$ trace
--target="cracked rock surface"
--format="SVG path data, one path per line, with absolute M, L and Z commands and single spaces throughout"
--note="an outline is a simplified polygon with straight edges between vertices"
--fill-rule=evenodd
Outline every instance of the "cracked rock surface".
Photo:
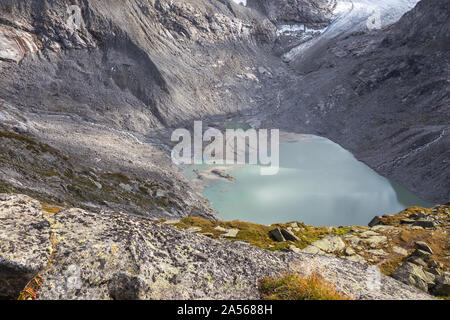
M 144 218 L 109 212 L 93 213 L 78 209 L 65 209 L 55 213 L 43 210 L 39 202 L 22 195 L 0 195 L 1 236 L 0 243 L 1 298 L 15 298 L 27 283 L 39 272 L 43 280 L 37 295 L 38 299 L 245 299 L 259 299 L 258 280 L 266 276 L 274 276 L 287 271 L 305 275 L 315 272 L 335 285 L 338 290 L 356 299 L 430 299 L 431 296 L 374 271 L 365 265 L 330 257 L 300 253 L 290 253 L 272 252 L 245 244 L 216 240 L 177 229 L 169 225 Z M 4 270 L 9 267 L 19 281 L 8 281 Z M 377 281 L 378 286 L 372 286 L 373 281 Z

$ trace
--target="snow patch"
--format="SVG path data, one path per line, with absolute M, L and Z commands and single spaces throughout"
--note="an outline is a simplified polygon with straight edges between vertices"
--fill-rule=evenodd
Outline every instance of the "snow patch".
M 235 3 L 240 4 L 244 6 L 247 6 L 247 0 L 233 0 Z
M 302 31 L 305 33 L 311 33 L 313 34 L 318 33 L 322 33 L 327 29 L 325 28 L 317 29 L 309 28 L 303 24 L 294 24 L 292 25 L 282 25 L 278 26 L 277 31 L 277 36 L 286 35 L 292 35 L 298 32 Z

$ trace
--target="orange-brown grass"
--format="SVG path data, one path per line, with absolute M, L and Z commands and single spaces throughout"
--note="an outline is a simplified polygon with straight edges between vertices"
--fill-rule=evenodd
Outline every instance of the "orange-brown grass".
M 42 211 L 43 211 L 48 214 L 56 214 L 63 210 L 62 209 L 61 207 L 53 206 L 45 204 L 42 204 Z
M 265 278 L 260 281 L 259 288 L 261 294 L 261 298 L 265 300 L 350 300 L 350 298 L 338 292 L 333 285 L 324 280 L 316 274 L 313 274 L 308 277 L 304 278 L 294 274 L 287 274 L 278 278 Z
M 18 300 L 35 300 L 37 297 L 37 291 L 41 288 L 43 279 L 41 275 L 38 274 L 29 282 L 25 288 L 20 294 L 18 298 Z
M 448 258 L 447 260 L 448 251 L 446 245 L 448 241 L 448 237 L 445 232 L 438 230 L 401 230 L 400 234 L 390 237 L 390 246 L 398 246 L 406 249 L 410 251 L 413 250 L 417 241 L 422 241 L 428 244 L 433 251 L 432 259 L 444 265 L 444 268 L 449 268 Z M 379 265 L 382 273 L 389 275 L 403 263 L 405 257 L 401 256 L 395 256 L 395 257 Z

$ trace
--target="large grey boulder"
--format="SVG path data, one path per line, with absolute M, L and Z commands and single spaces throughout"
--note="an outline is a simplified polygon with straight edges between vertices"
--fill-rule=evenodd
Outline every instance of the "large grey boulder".
M 270 236 L 275 240 L 279 242 L 282 242 L 286 241 L 286 240 L 283 235 L 280 228 L 276 228 L 270 231 L 269 232 Z
M 435 275 L 423 270 L 421 266 L 414 264 L 410 262 L 405 262 L 401 267 L 392 273 L 392 277 L 406 284 L 417 287 L 419 289 L 427 292 L 430 286 L 434 286 Z
M 419 241 L 415 242 L 415 244 L 416 248 L 429 253 L 432 254 L 433 254 L 433 251 L 428 244 L 422 241 Z
M 302 240 L 299 238 L 292 232 L 283 228 L 282 227 L 281 232 L 282 234 L 287 241 L 292 241 L 296 242 Z
M 306 251 L 304 252 L 315 253 L 332 253 L 339 252 L 345 249 L 345 242 L 338 236 L 328 236 L 321 239 L 313 242 L 311 245 L 304 249 Z
M 442 276 L 438 276 L 436 279 L 436 283 L 432 290 L 432 293 L 436 295 L 442 296 L 446 296 L 450 295 L 450 273 L 446 272 Z
M 381 217 L 379 216 L 375 216 L 368 224 L 369 227 L 373 227 L 379 225 L 381 221 Z

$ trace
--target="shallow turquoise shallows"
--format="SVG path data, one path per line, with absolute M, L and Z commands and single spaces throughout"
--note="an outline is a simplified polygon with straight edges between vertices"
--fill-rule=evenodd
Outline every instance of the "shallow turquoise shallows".
M 209 180 L 203 194 L 207 198 L 220 217 L 225 220 L 238 220 L 266 224 L 297 221 L 316 226 L 366 225 L 376 215 L 398 212 L 409 206 L 417 205 L 427 207 L 431 206 L 400 186 L 379 175 L 363 163 L 359 161 L 349 152 L 330 140 L 314 136 L 305 136 L 301 141 L 282 143 L 280 147 L 280 172 L 273 176 L 261 176 L 258 166 L 246 165 L 226 171 L 236 179 L 232 182 L 224 180 Z M 209 167 L 205 165 L 191 166 L 185 170 L 186 176 L 191 179 L 194 177 L 193 169 L 203 170 Z

